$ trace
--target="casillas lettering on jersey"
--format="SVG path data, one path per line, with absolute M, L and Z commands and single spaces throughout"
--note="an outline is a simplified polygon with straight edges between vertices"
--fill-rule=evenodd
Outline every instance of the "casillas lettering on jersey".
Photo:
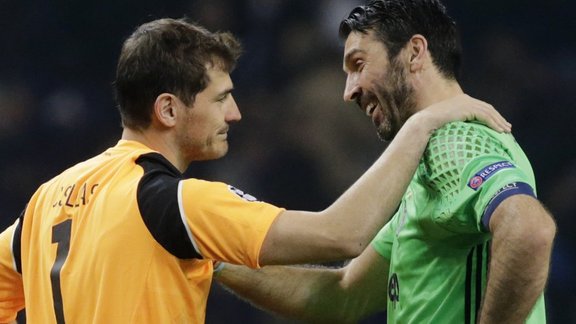
M 135 162 L 144 169 L 144 174 L 138 185 L 137 200 L 142 218 L 148 229 L 157 242 L 163 246 L 168 252 L 181 259 L 202 258 L 201 254 L 196 250 L 188 225 L 181 215 L 178 198 L 179 192 L 179 184 L 182 179 L 182 174 L 168 161 L 158 153 L 148 153 L 139 157 Z

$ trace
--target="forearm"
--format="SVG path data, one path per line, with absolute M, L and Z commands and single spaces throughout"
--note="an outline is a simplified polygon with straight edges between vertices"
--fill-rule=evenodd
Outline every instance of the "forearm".
M 377 232 L 393 215 L 417 168 L 430 136 L 434 129 L 424 120 L 423 116 L 413 116 L 405 124 L 385 151 L 367 172 L 330 206 L 323 212 L 329 215 L 331 230 L 343 234 L 343 238 L 356 238 L 358 253 L 362 251 Z M 356 214 L 356 217 L 349 217 Z
M 436 129 L 445 125 L 448 121 L 463 120 L 471 120 L 478 117 L 477 115 L 458 115 L 454 113 L 462 103 L 471 104 L 469 100 L 462 97 L 456 97 L 451 99 L 432 105 L 411 116 L 403 126 L 385 151 L 366 173 L 357 181 L 336 201 L 323 212 L 329 215 L 331 231 L 344 234 L 347 239 L 353 238 L 357 248 L 356 253 L 360 253 L 381 227 L 386 224 L 395 211 L 415 172 L 430 137 Z M 363 216 L 351 220 L 350 216 L 355 214 Z M 493 128 L 504 129 L 496 127 L 497 123 L 493 122 Z M 444 108 L 444 114 L 437 113 Z
M 510 125 L 489 105 L 463 94 L 431 105 L 411 116 L 396 135 L 394 139 L 386 150 L 373 166 L 348 190 L 332 205 L 325 212 L 331 214 L 332 219 L 337 220 L 333 224 L 342 228 L 348 237 L 352 234 L 358 235 L 358 247 L 360 252 L 373 236 L 389 219 L 396 209 L 419 163 L 421 157 L 433 132 L 450 121 L 463 120 L 480 120 L 498 131 L 510 131 Z M 356 218 L 356 224 L 350 224 L 346 221 L 354 214 L 362 214 L 362 219 Z
M 316 213 L 289 210 L 281 214 L 272 225 L 262 246 L 260 254 L 260 265 L 283 264 L 299 264 L 348 259 L 358 256 L 364 249 L 382 226 L 387 223 L 395 211 L 417 168 L 422 154 L 433 131 L 450 121 L 480 119 L 485 121 L 494 128 L 501 130 L 509 129 L 504 119 L 489 105 L 464 95 L 460 95 L 434 104 L 411 116 L 405 123 L 387 149 L 364 175 L 359 179 L 337 200 L 325 210 Z
M 257 307 L 288 318 L 310 321 L 317 323 L 323 322 L 334 323 L 356 322 L 363 312 L 355 307 L 352 303 L 361 303 L 361 296 L 353 292 L 344 290 L 340 283 L 342 272 L 338 269 L 278 266 L 269 266 L 256 270 L 250 269 L 243 266 L 229 265 L 227 264 L 215 279 L 239 296 Z
M 555 225 L 544 209 L 534 200 L 534 204 L 526 206 L 526 199 L 533 199 L 526 197 L 511 197 L 512 202 L 499 211 L 505 214 L 493 234 L 492 250 L 488 282 L 480 317 L 480 323 L 524 323 L 537 300 L 543 292 L 548 276 L 552 245 L 555 232 Z
M 428 120 L 424 120 L 424 116 L 414 116 L 406 122 L 394 140 L 374 164 L 344 193 L 328 208 L 320 212 L 287 211 L 276 219 L 268 234 L 261 250 L 260 265 L 285 264 L 300 264 L 313 263 L 354 258 L 362 252 L 380 228 L 386 224 L 396 209 L 417 167 L 430 135 L 433 131 Z

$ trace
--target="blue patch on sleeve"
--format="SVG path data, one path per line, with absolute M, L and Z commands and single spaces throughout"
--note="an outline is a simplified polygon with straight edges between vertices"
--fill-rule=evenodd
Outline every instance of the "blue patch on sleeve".
M 468 185 L 471 189 L 476 190 L 487 180 L 496 173 L 501 170 L 509 168 L 515 168 L 514 164 L 508 161 L 500 161 L 487 166 L 477 173 L 468 181 Z
M 482 223 L 485 229 L 489 231 L 489 225 L 492 214 L 502 201 L 511 196 L 519 194 L 524 194 L 529 195 L 536 198 L 533 188 L 529 184 L 522 182 L 515 182 L 507 185 L 498 190 L 490 200 L 488 203 L 482 216 Z

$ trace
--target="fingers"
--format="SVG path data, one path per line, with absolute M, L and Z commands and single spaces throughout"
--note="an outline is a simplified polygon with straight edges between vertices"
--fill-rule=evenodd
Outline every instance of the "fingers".
M 512 126 L 493 106 L 487 103 L 478 100 L 479 104 L 479 111 L 481 115 L 477 115 L 476 118 L 478 120 L 482 123 L 499 132 L 503 132 L 507 133 L 511 132 Z
M 458 120 L 465 121 L 470 121 L 475 120 L 493 129 L 498 132 L 511 132 L 512 125 L 490 104 L 472 97 L 466 94 L 461 94 L 429 106 L 428 109 L 421 110 L 418 114 L 425 114 L 432 129 L 436 129 L 449 122 Z
M 463 106 L 464 111 L 469 113 L 466 119 L 467 121 L 475 120 L 499 132 L 503 132 L 507 133 L 511 132 L 512 125 L 490 104 L 464 94 L 457 96 L 462 99 L 465 106 Z

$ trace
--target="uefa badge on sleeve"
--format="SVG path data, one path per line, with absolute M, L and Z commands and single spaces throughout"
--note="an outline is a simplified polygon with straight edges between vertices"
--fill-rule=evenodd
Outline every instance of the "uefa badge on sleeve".
M 515 168 L 514 164 L 508 161 L 498 161 L 500 162 L 493 163 L 489 165 L 484 167 L 478 172 L 469 180 L 467 186 L 476 191 L 484 182 L 490 178 L 495 174 L 503 170 L 511 168 Z
M 229 185 L 228 187 L 230 191 L 234 193 L 241 198 L 245 200 L 250 202 L 257 201 L 257 198 L 247 193 L 246 193 L 239 189 L 234 187 L 234 186 Z
M 480 176 L 475 176 L 469 181 L 468 186 L 471 188 L 475 190 L 482 185 L 483 181 L 483 178 Z

